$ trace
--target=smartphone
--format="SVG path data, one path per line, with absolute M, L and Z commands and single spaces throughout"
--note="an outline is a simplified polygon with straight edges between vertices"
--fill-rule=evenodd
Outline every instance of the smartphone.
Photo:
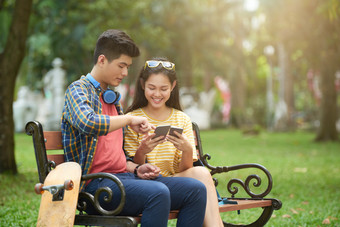
M 163 137 L 167 135 L 171 126 L 169 125 L 166 125 L 162 126 L 157 126 L 154 132 L 156 135 L 152 138 L 156 138 L 160 136 L 164 136 Z
M 182 134 L 183 130 L 182 128 L 171 126 L 170 130 L 169 131 L 169 135 L 173 136 L 178 137 L 174 132 L 175 131 L 179 133 L 180 134 Z

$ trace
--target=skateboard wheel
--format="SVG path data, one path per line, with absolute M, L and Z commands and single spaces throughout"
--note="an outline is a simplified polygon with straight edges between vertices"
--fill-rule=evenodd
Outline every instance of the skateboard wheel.
M 64 182 L 64 186 L 65 190 L 72 190 L 74 186 L 74 184 L 72 180 L 67 180 Z
M 44 191 L 43 188 L 44 185 L 41 183 L 37 183 L 35 186 L 35 190 L 36 194 L 43 194 Z

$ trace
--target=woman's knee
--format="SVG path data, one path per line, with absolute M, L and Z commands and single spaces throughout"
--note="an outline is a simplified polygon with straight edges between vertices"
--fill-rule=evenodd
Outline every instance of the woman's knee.
M 200 180 L 204 181 L 209 180 L 211 179 L 211 175 L 208 169 L 204 167 L 198 166 L 197 167 L 193 167 L 185 171 L 188 171 L 185 174 L 190 177 Z

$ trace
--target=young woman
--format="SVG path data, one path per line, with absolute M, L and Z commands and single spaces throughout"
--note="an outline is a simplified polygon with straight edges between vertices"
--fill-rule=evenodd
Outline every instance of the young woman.
M 197 160 L 197 155 L 195 150 L 195 146 L 191 120 L 186 114 L 182 112 L 179 99 L 179 93 L 174 63 L 170 62 L 165 58 L 156 58 L 146 62 L 144 67 L 140 73 L 136 83 L 134 99 L 132 104 L 127 110 L 127 115 L 139 116 L 143 116 L 147 118 L 149 122 L 155 126 L 170 125 L 184 129 L 182 134 L 175 132 L 175 136 L 168 135 L 166 136 L 155 137 L 155 133 L 144 135 L 136 132 L 128 128 L 125 133 L 124 147 L 126 152 L 133 157 L 135 163 L 142 164 L 147 162 L 155 165 L 159 167 L 163 176 L 174 177 L 189 177 L 197 179 L 205 184 L 207 191 L 207 203 L 204 221 L 204 226 L 223 226 L 219 213 L 218 202 L 215 188 L 209 171 L 204 167 L 193 167 L 193 162 Z

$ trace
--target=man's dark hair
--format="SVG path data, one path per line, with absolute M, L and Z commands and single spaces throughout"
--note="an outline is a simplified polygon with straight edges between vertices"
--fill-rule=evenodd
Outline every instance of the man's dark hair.
M 132 39 L 124 32 L 119 30 L 111 29 L 102 33 L 99 37 L 97 41 L 95 50 L 94 51 L 94 59 L 93 57 L 94 64 L 96 64 L 99 56 L 102 54 L 107 58 L 109 62 L 120 57 L 123 54 L 132 57 L 136 57 L 140 55 L 139 49 Z

